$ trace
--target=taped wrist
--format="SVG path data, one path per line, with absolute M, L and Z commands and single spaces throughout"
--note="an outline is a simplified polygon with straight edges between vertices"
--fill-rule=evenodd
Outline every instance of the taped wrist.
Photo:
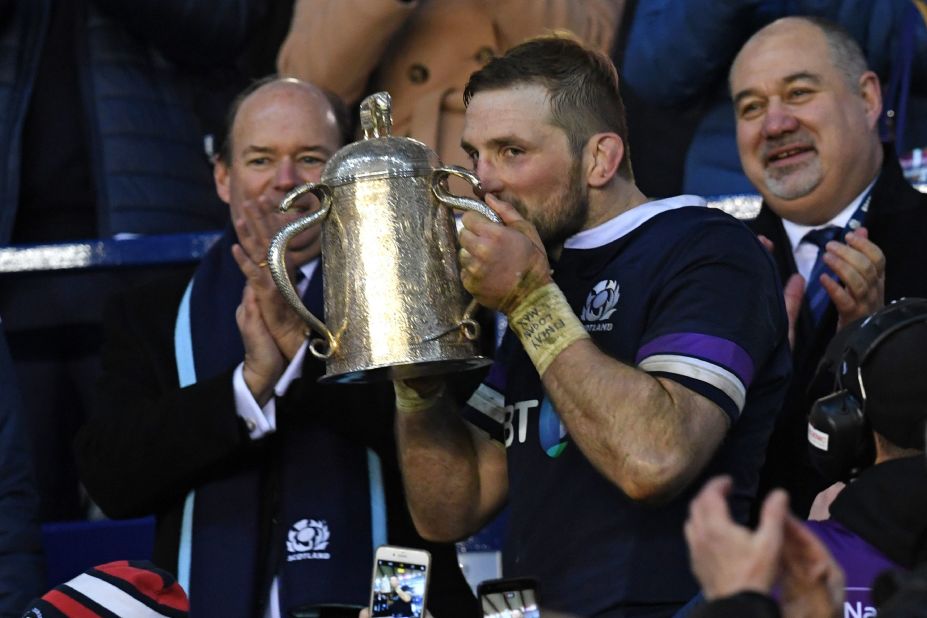
M 549 283 L 530 293 L 509 315 L 509 324 L 518 337 L 541 377 L 554 359 L 568 346 L 578 340 L 588 338 L 588 334 L 580 321 L 573 312 L 561 290 L 553 283 Z
M 408 412 L 418 412 L 434 406 L 444 393 L 446 385 L 443 381 L 435 384 L 434 386 L 421 394 L 403 381 L 397 380 L 394 384 L 397 411 Z

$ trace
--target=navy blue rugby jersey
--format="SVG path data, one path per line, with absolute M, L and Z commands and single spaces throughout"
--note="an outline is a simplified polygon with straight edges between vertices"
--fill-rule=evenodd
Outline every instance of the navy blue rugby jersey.
M 572 439 L 543 389 L 540 378 L 514 334 L 508 332 L 490 374 L 465 407 L 465 418 L 507 446 L 509 485 L 509 528 L 503 555 L 504 576 L 537 576 L 542 606 L 587 616 L 669 615 L 698 591 L 690 569 L 682 530 L 689 502 L 708 476 L 724 472 L 734 477 L 732 511 L 741 522 L 747 517 L 768 438 L 785 392 L 790 371 L 786 318 L 780 284 L 772 261 L 748 227 L 693 196 L 681 196 L 642 205 L 567 240 L 553 277 L 597 345 L 613 357 L 657 376 L 670 378 L 714 401 L 731 419 L 729 434 L 701 477 L 679 497 L 660 507 L 637 504 L 591 466 Z

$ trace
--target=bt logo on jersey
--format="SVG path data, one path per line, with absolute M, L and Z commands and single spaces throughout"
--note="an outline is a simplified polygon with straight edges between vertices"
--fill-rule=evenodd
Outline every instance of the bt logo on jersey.
M 503 423 L 505 446 L 508 447 L 513 444 L 515 437 L 515 429 L 517 425 L 518 439 L 519 444 L 525 443 L 527 436 L 528 419 L 530 410 L 538 406 L 538 400 L 533 399 L 518 402 L 512 405 L 506 405 Z
M 554 458 L 559 457 L 567 446 L 567 430 L 549 399 L 545 397 L 541 404 L 538 423 L 539 443 L 549 457 Z
M 566 429 L 549 399 L 545 398 L 541 403 L 535 399 L 521 401 L 505 407 L 505 412 L 503 421 L 504 439 L 505 446 L 510 447 L 517 440 L 520 445 L 527 441 L 528 426 L 532 410 L 540 406 L 538 417 L 538 439 L 541 447 L 549 457 L 556 458 L 560 456 L 568 444 Z

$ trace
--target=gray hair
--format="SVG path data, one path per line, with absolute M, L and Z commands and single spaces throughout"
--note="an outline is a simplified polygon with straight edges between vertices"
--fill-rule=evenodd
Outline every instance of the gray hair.
M 819 17 L 806 17 L 802 18 L 815 26 L 824 34 L 834 67 L 843 74 L 846 84 L 855 92 L 859 92 L 859 79 L 869 69 L 867 60 L 859 44 L 845 28 L 835 22 Z
M 846 84 L 853 92 L 860 93 L 860 77 L 869 69 L 867 60 L 859 44 L 845 28 L 838 24 L 825 18 L 814 16 L 796 16 L 783 18 L 789 20 L 796 20 L 807 23 L 817 28 L 823 35 L 827 44 L 832 65 L 841 73 Z M 769 24 L 755 33 L 748 39 L 748 43 L 761 34 L 773 24 Z M 728 76 L 728 84 L 730 88 L 734 66 L 732 62 Z

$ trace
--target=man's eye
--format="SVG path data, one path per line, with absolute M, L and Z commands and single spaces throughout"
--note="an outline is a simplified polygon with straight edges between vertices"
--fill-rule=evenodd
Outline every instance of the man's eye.
M 246 162 L 248 166 L 262 166 L 268 164 L 270 160 L 268 157 L 255 157 L 248 160 Z
M 739 115 L 744 118 L 751 118 L 756 116 L 762 110 L 762 106 L 760 102 L 756 101 L 750 101 L 752 102 L 747 102 L 741 105 Z
M 804 88 L 796 88 L 789 91 L 789 98 L 792 100 L 798 99 L 802 99 L 812 94 L 811 90 Z
M 300 162 L 306 165 L 324 165 L 328 161 L 321 157 L 313 155 L 305 155 L 300 158 Z
M 505 157 L 515 157 L 525 153 L 522 149 L 515 147 L 505 147 L 502 151 L 502 155 Z

